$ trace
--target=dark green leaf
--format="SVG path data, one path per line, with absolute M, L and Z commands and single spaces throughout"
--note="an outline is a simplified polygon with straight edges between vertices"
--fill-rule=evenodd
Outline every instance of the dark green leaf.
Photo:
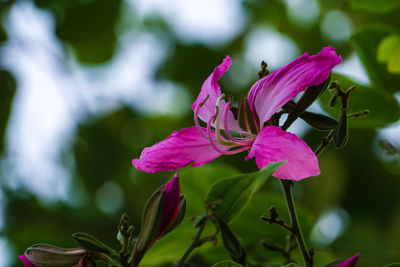
M 233 232 L 232 232 L 228 226 L 222 219 L 217 216 L 214 218 L 215 222 L 221 233 L 223 244 L 225 248 L 228 252 L 233 260 L 238 263 L 243 264 L 247 263 L 246 262 L 246 255 L 245 251 L 240 243 L 240 242 Z
M 242 265 L 237 263 L 230 260 L 223 260 L 225 261 L 221 261 L 211 266 L 214 267 L 241 267 Z
M 383 266 L 385 267 L 400 267 L 400 263 L 392 263 L 390 264 Z
M 356 9 L 363 10 L 375 13 L 386 13 L 391 11 L 399 7 L 400 7 L 400 1 L 396 0 L 381 0 L 377 1 L 375 0 L 349 0 L 350 4 L 351 4 L 352 8 Z
M 285 162 L 280 162 L 278 163 L 271 163 L 260 171 L 237 176 L 230 178 L 222 179 L 216 182 L 210 189 L 206 198 L 206 203 L 215 203 L 217 206 L 217 212 L 221 219 L 227 223 L 233 220 L 243 209 L 248 203 L 253 196 L 264 184 L 273 172 L 281 166 Z

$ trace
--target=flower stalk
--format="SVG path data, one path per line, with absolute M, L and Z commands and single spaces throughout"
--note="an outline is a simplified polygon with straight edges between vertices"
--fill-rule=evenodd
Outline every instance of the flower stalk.
M 295 236 L 299 247 L 301 252 L 302 257 L 306 266 L 311 267 L 313 266 L 313 258 L 311 257 L 304 240 L 303 236 L 297 216 L 296 212 L 295 207 L 292 191 L 293 182 L 289 180 L 284 180 L 280 179 L 286 202 L 291 222 L 291 226 L 292 232 Z
M 180 259 L 176 262 L 175 266 L 178 267 L 182 267 L 192 252 L 198 247 L 204 243 L 200 239 L 205 227 L 208 220 L 208 216 L 201 221 L 200 225 L 198 225 L 198 229 L 190 244 Z

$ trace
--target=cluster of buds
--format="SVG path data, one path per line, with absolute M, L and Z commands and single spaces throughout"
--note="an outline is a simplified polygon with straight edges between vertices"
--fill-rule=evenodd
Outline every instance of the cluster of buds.
M 158 188 L 149 199 L 144 210 L 141 230 L 137 239 L 133 238 L 133 226 L 128 226 L 128 218 L 126 214 L 122 216 L 117 237 L 121 244 L 122 249 L 118 252 L 104 244 L 96 238 L 86 233 L 76 233 L 71 235 L 80 246 L 79 248 L 66 249 L 44 244 L 33 245 L 26 250 L 24 254 L 19 256 L 20 259 L 26 267 L 40 267 L 63 266 L 88 267 L 96 266 L 96 261 L 101 261 L 106 263 L 110 266 L 138 266 L 144 255 L 155 242 L 176 228 L 184 218 L 186 207 L 186 201 L 184 196 L 180 194 L 179 175 L 178 172 L 167 184 Z

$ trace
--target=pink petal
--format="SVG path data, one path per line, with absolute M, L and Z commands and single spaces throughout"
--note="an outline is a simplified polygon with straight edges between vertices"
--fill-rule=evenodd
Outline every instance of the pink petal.
M 260 133 L 258 134 L 246 159 L 247 160 L 255 156 L 257 165 L 260 169 L 272 162 L 280 162 L 286 160 L 287 162 L 274 172 L 274 176 L 281 179 L 298 180 L 312 176 L 315 176 L 320 174 L 317 157 L 307 144 L 295 135 L 284 131 L 280 128 L 275 126 L 269 126 L 262 129 Z
M 24 255 L 26 254 L 23 254 L 17 257 L 23 262 L 23 264 L 27 267 L 37 267 L 37 266 L 30 262 L 29 259 Z
M 217 100 L 221 95 L 221 90 L 218 81 L 222 76 L 228 69 L 231 64 L 231 60 L 229 56 L 227 56 L 220 65 L 217 66 L 211 74 L 205 81 L 202 86 L 200 93 L 195 101 L 192 106 L 193 111 L 195 111 L 197 106 L 202 104 L 204 100 L 208 97 L 207 101 L 199 109 L 198 117 L 202 120 L 207 123 L 209 121 L 210 117 L 214 115 L 216 111 L 216 106 Z M 228 111 L 228 125 L 229 129 L 238 132 L 243 132 L 236 122 L 233 113 L 230 111 Z M 224 130 L 224 124 L 223 111 L 226 103 L 223 99 L 220 103 L 219 110 L 220 128 Z
M 336 267 L 355 267 L 357 263 L 360 256 L 360 255 L 358 252 L 357 254 L 352 257 L 351 257 L 343 262 L 337 265 Z
M 192 167 L 198 167 L 220 156 L 222 154 L 215 150 L 206 138 L 201 135 L 195 126 L 189 128 L 185 128 L 179 131 L 175 131 L 166 139 L 149 147 L 144 149 L 141 154 L 140 159 L 133 159 L 132 164 L 138 169 L 147 172 L 152 173 L 160 171 L 170 171 L 182 168 L 193 162 Z M 217 144 L 219 149 L 226 151 L 230 148 L 228 147 Z M 202 128 L 203 131 L 206 135 L 206 129 Z
M 260 120 L 260 125 L 262 125 L 271 118 L 271 116 L 287 102 L 295 97 L 299 92 L 304 91 L 307 87 L 321 84 L 327 79 L 332 69 L 341 62 L 341 57 L 337 55 L 333 47 L 325 47 L 317 55 L 311 56 L 306 53 L 285 66 L 277 70 L 255 83 L 249 92 L 248 97 L 248 101 L 253 113 L 256 112 Z
M 165 198 L 163 216 L 160 228 L 160 231 L 158 236 L 161 236 L 167 228 L 170 223 L 174 220 L 177 215 L 179 210 L 180 194 L 179 173 L 176 173 L 172 179 L 165 185 L 163 189 L 165 193 Z

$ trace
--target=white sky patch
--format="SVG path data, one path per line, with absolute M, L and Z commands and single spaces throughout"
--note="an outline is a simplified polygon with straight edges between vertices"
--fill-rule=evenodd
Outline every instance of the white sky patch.
M 67 153 L 80 121 L 87 116 L 108 113 L 125 104 L 152 114 L 177 115 L 190 111 L 190 99 L 183 87 L 168 81 L 154 81 L 156 67 L 164 60 L 169 47 L 157 36 L 136 32 L 126 32 L 121 38 L 116 56 L 109 63 L 96 67 L 82 66 L 72 58 L 66 58 L 61 46 L 54 34 L 55 21 L 51 14 L 36 8 L 32 2 L 24 1 L 14 4 L 8 15 L 6 27 L 11 34 L 7 43 L 0 52 L 4 66 L 12 71 L 17 80 L 18 88 L 13 104 L 6 135 L 7 140 L 6 153 L 1 161 L 3 175 L 8 186 L 14 190 L 24 188 L 36 195 L 45 202 L 68 201 L 73 163 Z
M 334 72 L 341 74 L 348 77 L 357 82 L 363 85 L 368 85 L 370 84 L 370 80 L 358 56 L 353 52 L 349 57 L 340 64 L 334 68 Z
M 315 224 L 311 232 L 311 241 L 321 246 L 326 246 L 330 244 L 334 241 L 346 230 L 349 225 L 350 219 L 348 213 L 344 210 L 340 208 L 336 208 L 325 211 L 320 217 Z
M 332 10 L 327 13 L 324 17 L 320 26 L 322 34 L 330 40 L 339 42 L 343 42 L 348 40 L 352 32 L 353 28 L 353 24 L 350 17 L 345 13 L 339 10 Z
M 96 204 L 99 210 L 109 215 L 116 214 L 114 213 L 120 212 L 124 204 L 125 196 L 124 192 L 120 185 L 111 181 L 109 181 L 100 186 L 96 193 Z
M 196 42 L 211 45 L 221 45 L 229 42 L 242 31 L 246 23 L 245 13 L 242 7 L 242 0 L 206 0 L 198 1 L 176 0 L 126 0 L 132 7 L 142 20 L 145 16 L 159 16 L 166 20 L 178 37 L 184 41 L 189 42 Z
M 269 26 L 264 28 L 257 28 L 250 33 L 246 39 L 245 52 L 245 57 L 248 62 L 258 70 L 261 62 L 263 60 L 267 63 L 270 70 L 274 70 L 287 64 L 300 55 L 298 47 L 294 41 L 290 38 L 281 34 Z
M 5 215 L 4 217 L 5 211 L 5 207 L 7 203 L 7 201 L 4 196 L 4 194 L 0 189 L 0 230 L 1 232 L 3 228 L 5 223 Z
M 9 267 L 13 261 L 16 261 L 16 259 L 11 259 L 11 255 L 14 255 L 14 253 L 12 253 L 12 250 L 7 241 L 7 240 L 1 237 L 0 238 L 0 267 Z
M 303 27 L 309 27 L 314 25 L 317 21 L 320 14 L 320 8 L 318 0 L 284 0 L 289 14 L 289 19 L 295 23 Z
M 72 84 L 65 75 L 65 70 L 60 63 L 61 48 L 52 36 L 54 21 L 47 13 L 36 9 L 31 2 L 19 2 L 13 6 L 9 14 L 7 24 L 10 34 L 9 39 L 1 55 L 5 66 L 11 70 L 17 79 L 18 88 L 13 104 L 7 131 L 7 158 L 2 161 L 5 178 L 11 188 L 23 187 L 40 196 L 44 200 L 50 201 L 67 198 L 68 179 L 69 175 L 61 163 L 62 159 L 62 153 L 66 141 L 73 131 L 74 121 L 73 103 L 78 104 Z

